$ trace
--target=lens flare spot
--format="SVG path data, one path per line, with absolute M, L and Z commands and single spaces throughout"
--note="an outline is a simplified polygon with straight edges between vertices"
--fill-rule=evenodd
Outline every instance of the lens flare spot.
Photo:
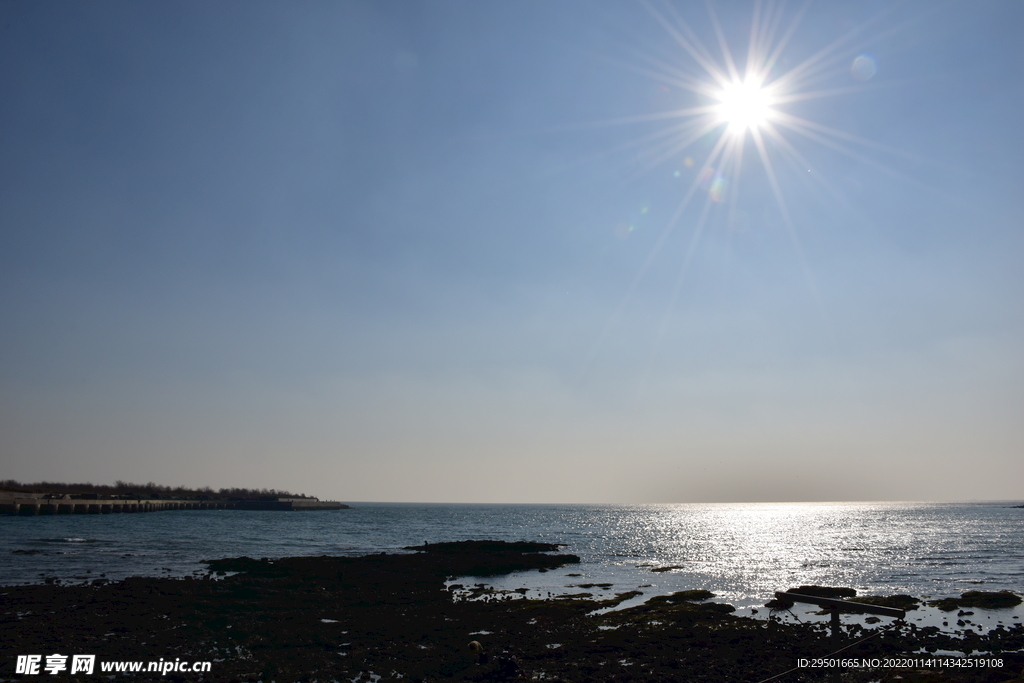
M 874 58 L 863 54 L 856 57 L 853 61 L 850 68 L 851 75 L 856 79 L 862 81 L 870 80 L 877 73 L 877 68 Z
M 715 169 L 708 167 L 701 170 L 698 181 L 701 188 L 706 191 L 709 189 L 712 182 L 715 177 L 716 173 Z
M 632 233 L 636 231 L 637 227 L 635 223 L 619 222 L 615 228 L 615 233 L 618 238 L 623 239 L 629 237 Z
M 709 197 L 713 202 L 720 203 L 723 201 L 728 182 L 721 173 L 710 167 L 704 169 L 701 173 L 699 179 L 699 184 L 702 189 L 707 192 Z
M 712 182 L 708 192 L 710 199 L 717 203 L 721 203 L 723 201 L 727 183 L 726 179 L 718 175 Z

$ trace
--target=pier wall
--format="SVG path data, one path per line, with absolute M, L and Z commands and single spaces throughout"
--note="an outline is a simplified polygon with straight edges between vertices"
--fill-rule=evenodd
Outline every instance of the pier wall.
M 232 505 L 227 501 L 175 500 L 151 499 L 81 499 L 48 497 L 47 494 L 28 494 L 4 495 L 8 492 L 0 492 L 0 514 L 26 515 L 67 514 L 100 514 L 149 512 L 165 510 L 194 509 L 224 509 Z

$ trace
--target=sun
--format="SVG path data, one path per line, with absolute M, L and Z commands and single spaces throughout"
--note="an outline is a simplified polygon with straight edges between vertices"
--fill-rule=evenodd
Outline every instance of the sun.
M 743 135 L 748 130 L 758 130 L 768 123 L 775 113 L 772 108 L 773 100 L 770 88 L 762 85 L 755 79 L 748 78 L 742 81 L 737 80 L 726 84 L 715 96 L 719 103 L 714 110 L 720 122 L 727 124 L 730 132 L 735 135 Z

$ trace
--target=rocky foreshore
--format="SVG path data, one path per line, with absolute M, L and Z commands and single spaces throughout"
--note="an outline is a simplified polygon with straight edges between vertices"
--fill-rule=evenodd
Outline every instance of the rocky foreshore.
M 474 599 L 459 598 L 460 591 L 445 581 L 458 576 L 492 576 L 519 570 L 552 568 L 580 561 L 551 544 L 475 541 L 424 545 L 416 553 L 354 557 L 304 557 L 269 560 L 242 558 L 209 561 L 210 574 L 204 579 L 131 578 L 117 582 L 94 581 L 91 585 L 39 585 L 2 587 L 0 598 L 0 679 L 17 679 L 14 666 L 18 655 L 94 653 L 99 661 L 210 661 L 209 673 L 118 674 L 131 680 L 230 681 L 410 681 L 766 681 L 826 680 L 828 670 L 798 667 L 798 660 L 824 657 L 834 651 L 826 625 L 781 623 L 734 616 L 730 606 L 710 600 L 706 592 L 692 591 L 654 598 L 635 607 L 594 614 L 595 609 L 613 606 L 637 594 L 627 592 L 602 601 L 581 595 L 539 600 L 477 588 Z M 845 658 L 929 657 L 928 652 L 961 652 L 960 662 L 944 666 L 843 669 L 842 681 L 955 681 L 989 683 L 1019 679 L 1024 665 L 1024 626 L 1000 627 L 985 634 L 969 632 L 962 638 L 900 621 L 871 629 L 845 625 L 841 646 Z M 967 668 L 962 661 L 1002 659 L 1002 667 Z M 43 681 L 57 678 L 40 671 Z

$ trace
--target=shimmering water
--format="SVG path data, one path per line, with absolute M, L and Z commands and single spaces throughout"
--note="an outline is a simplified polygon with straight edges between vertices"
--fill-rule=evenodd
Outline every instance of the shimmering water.
M 204 570 L 201 560 L 234 556 L 271 557 L 394 551 L 406 545 L 464 539 L 537 540 L 565 544 L 564 551 L 580 555 L 582 564 L 545 573 L 524 572 L 491 581 L 502 589 L 525 587 L 534 595 L 588 592 L 598 596 L 639 588 L 648 596 L 679 590 L 705 587 L 745 611 L 761 606 L 776 591 L 803 584 L 851 586 L 863 594 L 907 593 L 915 596 L 948 597 L 970 590 L 1024 590 L 1024 509 L 1013 509 L 1014 503 L 840 503 L 669 505 L 462 505 L 358 503 L 350 510 L 297 513 L 241 511 L 174 511 L 140 514 L 0 517 L 0 584 L 36 582 L 49 577 L 82 581 L 104 575 L 112 580 L 130 575 L 182 575 Z M 577 588 L 578 583 L 612 583 L 611 588 Z M 678 567 L 664 573 L 651 570 L 663 567 Z M 1023 614 L 1020 608 L 1005 616 Z

